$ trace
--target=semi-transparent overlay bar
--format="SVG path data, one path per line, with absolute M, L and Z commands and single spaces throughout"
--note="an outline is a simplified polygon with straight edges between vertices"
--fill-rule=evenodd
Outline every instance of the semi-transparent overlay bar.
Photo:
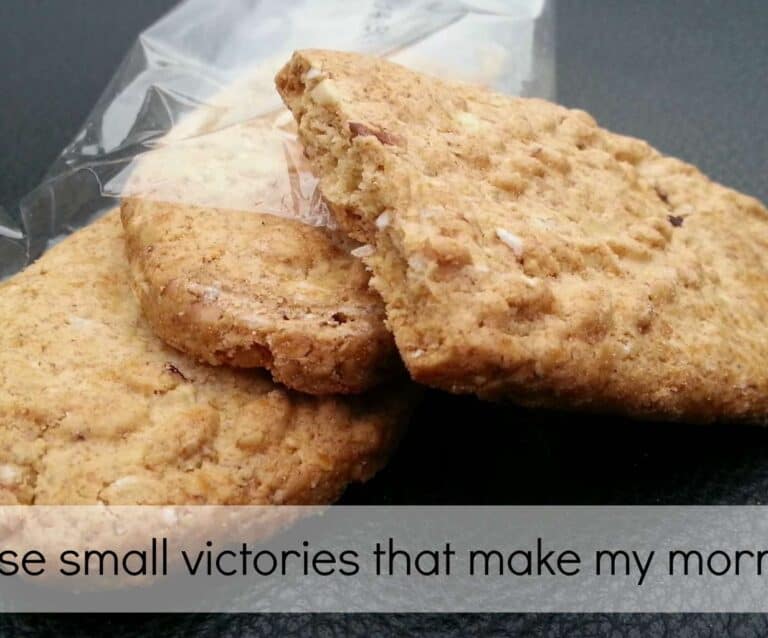
M 768 612 L 768 507 L 384 507 L 372 506 L 296 507 L 0 506 L 0 609 L 4 612 L 669 612 Z

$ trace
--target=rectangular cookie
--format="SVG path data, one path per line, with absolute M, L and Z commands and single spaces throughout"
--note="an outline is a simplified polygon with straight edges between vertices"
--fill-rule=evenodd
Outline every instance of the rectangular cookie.
M 299 124 L 300 135 L 334 215 L 348 234 L 367 244 L 363 260 L 373 270 L 372 286 L 381 294 L 398 348 L 414 380 L 450 391 L 511 400 L 527 405 L 614 411 L 658 419 L 701 421 L 728 419 L 765 423 L 768 412 L 768 212 L 759 201 L 713 182 L 691 165 L 659 153 L 645 142 L 601 129 L 587 113 L 536 99 L 511 98 L 468 85 L 445 82 L 377 58 L 329 51 L 298 51 L 277 76 L 277 87 Z

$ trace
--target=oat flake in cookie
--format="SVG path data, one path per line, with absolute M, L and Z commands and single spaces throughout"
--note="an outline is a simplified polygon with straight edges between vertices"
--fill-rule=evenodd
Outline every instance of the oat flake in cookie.
M 169 344 L 207 364 L 267 368 L 278 382 L 310 394 L 359 393 L 381 382 L 401 369 L 391 335 L 384 327 L 384 308 L 379 296 L 368 288 L 369 276 L 362 264 L 350 254 L 356 247 L 341 232 L 325 227 L 327 212 L 312 199 L 315 184 L 296 138 L 290 113 L 282 112 L 288 126 L 280 125 L 280 114 L 254 118 L 214 130 L 218 123 L 193 119 L 172 130 L 159 149 L 138 158 L 125 191 L 122 212 L 135 293 L 153 330 Z
M 293 392 L 273 382 L 263 370 L 248 371 L 203 365 L 167 346 L 150 330 L 131 291 L 119 214 L 115 211 L 58 244 L 33 265 L 0 285 L 0 498 L 2 504 L 322 504 L 334 501 L 349 482 L 368 479 L 381 467 L 398 439 L 410 402 L 407 388 L 384 388 L 359 397 L 313 397 Z
M 588 114 L 536 99 L 515 99 L 470 86 L 444 82 L 379 59 L 353 54 L 309 50 L 298 52 L 277 76 L 277 87 L 299 123 L 300 134 L 336 219 L 350 235 L 372 247 L 364 262 L 373 270 L 372 286 L 382 295 L 399 351 L 415 380 L 456 392 L 472 392 L 487 398 L 507 398 L 528 405 L 617 411 L 640 417 L 700 421 L 726 419 L 766 423 L 768 408 L 768 211 L 756 200 L 715 183 L 690 165 L 659 153 L 643 141 L 605 131 Z

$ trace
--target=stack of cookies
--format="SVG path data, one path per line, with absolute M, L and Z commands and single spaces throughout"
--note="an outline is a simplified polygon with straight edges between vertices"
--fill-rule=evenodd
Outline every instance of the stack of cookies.
M 383 465 L 399 438 L 420 384 L 535 407 L 609 411 L 662 420 L 767 422 L 768 418 L 768 212 L 758 201 L 714 183 L 689 164 L 662 155 L 642 141 L 603 131 L 588 114 L 539 100 L 514 98 L 421 75 L 376 57 L 325 51 L 298 51 L 277 76 L 277 89 L 296 120 L 299 140 L 288 113 L 266 114 L 227 126 L 205 115 L 171 132 L 162 148 L 140 159 L 131 176 L 120 208 L 68 238 L 2 287 L 0 349 L 0 501 L 7 503 L 332 503 L 350 481 L 366 480 Z
M 383 466 L 402 434 L 417 393 L 399 361 L 391 334 L 385 329 L 383 302 L 369 287 L 365 265 L 350 253 L 359 245 L 338 232 L 319 198 L 289 112 L 258 114 L 232 124 L 224 121 L 237 101 L 247 102 L 261 84 L 243 84 L 214 97 L 218 108 L 204 107 L 181 120 L 153 150 L 137 158 L 122 189 L 121 207 L 67 238 L 27 269 L 2 285 L 0 348 L 0 504 L 323 504 L 335 501 L 350 482 L 366 480 Z

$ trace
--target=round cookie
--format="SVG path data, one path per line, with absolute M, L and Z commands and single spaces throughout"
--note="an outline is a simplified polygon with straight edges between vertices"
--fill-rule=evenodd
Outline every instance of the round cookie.
M 368 288 L 369 273 L 351 253 L 357 245 L 335 230 L 324 204 L 315 195 L 315 183 L 296 140 L 289 114 L 283 111 L 218 128 L 219 121 L 192 117 L 172 131 L 159 148 L 139 158 L 123 190 L 122 214 L 135 293 L 152 328 L 164 341 L 206 363 L 269 369 L 275 379 L 292 388 L 312 394 L 359 393 L 389 377 L 399 367 L 393 340 L 384 325 L 384 310 L 379 296 Z
M 0 502 L 7 504 L 312 504 L 333 502 L 349 482 L 366 480 L 381 467 L 398 438 L 409 405 L 400 388 L 385 388 L 361 397 L 313 397 L 292 392 L 274 383 L 265 372 L 203 366 L 165 345 L 149 328 L 130 289 L 119 213 L 113 212 L 55 246 L 32 266 L 0 285 L 0 468 Z

